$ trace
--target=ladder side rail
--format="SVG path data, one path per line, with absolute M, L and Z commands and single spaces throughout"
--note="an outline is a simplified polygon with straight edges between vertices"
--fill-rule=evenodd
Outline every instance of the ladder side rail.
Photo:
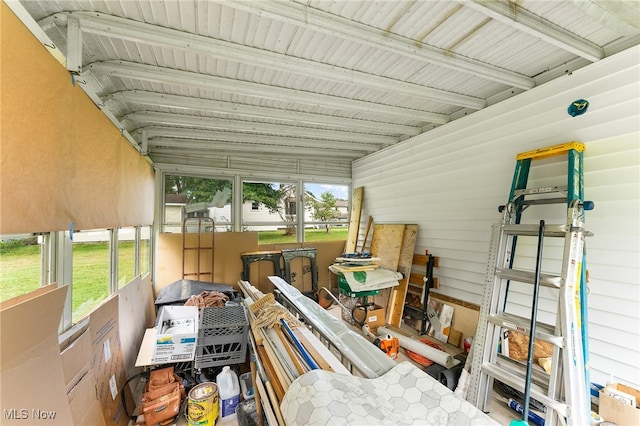
M 564 349 L 554 345 L 552 353 L 551 366 L 551 373 L 549 377 L 548 390 L 547 395 L 552 399 L 558 401 L 563 400 L 564 390 L 563 382 L 564 375 L 562 365 L 562 358 Z M 558 414 L 555 410 L 549 410 L 545 419 L 545 426 L 555 426 L 561 424 L 566 424 L 566 419 Z M 562 332 L 562 321 L 561 316 L 559 313 L 556 317 L 556 335 L 563 335 L 563 339 L 566 339 Z M 561 302 L 558 298 L 558 312 L 562 309 Z M 562 346 L 566 348 L 566 343 Z
M 531 166 L 531 157 L 517 160 L 509 196 L 509 202 L 505 209 L 508 213 L 515 213 L 515 217 L 509 222 L 511 223 L 520 224 L 522 209 L 522 201 L 524 201 L 524 195 L 516 195 L 522 190 L 526 189 L 529 174 Z M 517 235 L 512 239 L 511 248 L 511 259 L 508 267 L 512 269 L 517 243 Z M 509 283 L 507 280 L 506 287 L 506 291 L 505 300 L 502 309 L 506 309 L 506 302 L 509 289 Z M 508 211 L 513 207 L 513 211 Z
M 485 341 L 488 333 L 489 324 L 488 319 L 494 291 L 495 269 L 497 260 L 498 248 L 501 233 L 500 224 L 492 224 L 492 230 L 486 270 L 484 288 L 482 301 L 480 307 L 479 317 L 470 354 L 471 363 L 469 385 L 467 396 L 467 400 L 475 406 L 479 408 L 485 404 L 481 401 L 480 392 L 481 369 L 483 361 Z
M 491 244 L 485 280 L 485 288 L 477 327 L 474 339 L 474 349 L 472 355 L 472 360 L 468 401 L 483 411 L 487 410 L 493 385 L 493 379 L 481 370 L 486 359 L 490 363 L 496 363 L 498 344 L 501 334 L 501 328 L 493 324 L 489 320 L 490 313 L 502 312 L 506 295 L 505 287 L 509 282 L 500 278 L 495 274 L 497 265 L 505 266 L 511 261 L 507 248 L 511 243 L 513 236 L 505 234 L 502 229 L 502 223 L 492 225 Z

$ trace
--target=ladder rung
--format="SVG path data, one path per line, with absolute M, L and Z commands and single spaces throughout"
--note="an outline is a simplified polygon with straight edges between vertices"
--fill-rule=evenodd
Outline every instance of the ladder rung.
M 535 280 L 535 273 L 531 271 L 518 270 L 505 268 L 496 268 L 496 276 L 505 279 L 530 284 L 534 284 Z M 540 285 L 547 287 L 558 288 L 562 285 L 562 277 L 557 275 L 541 274 L 540 277 Z
M 523 379 L 512 373 L 506 371 L 495 365 L 489 364 L 484 364 L 482 367 L 482 371 L 486 374 L 522 392 L 524 391 L 524 379 Z M 567 417 L 568 412 L 568 408 L 567 404 L 550 398 L 542 388 L 531 382 L 530 392 L 532 397 L 548 407 L 556 411 L 560 417 Z
M 567 197 L 562 197 L 564 198 L 543 198 L 531 200 L 524 200 L 521 204 L 524 206 L 537 205 L 560 204 L 566 205 L 567 201 Z
M 489 316 L 489 321 L 501 327 L 528 335 L 530 334 L 530 320 L 519 316 L 507 313 L 501 313 Z M 538 322 L 536 324 L 536 338 L 553 344 L 559 347 L 564 347 L 564 340 L 562 336 L 555 335 L 555 328 L 550 325 Z
M 502 231 L 509 235 L 528 236 L 538 236 L 540 227 L 539 224 L 506 224 L 502 226 Z M 568 229 L 567 224 L 545 224 L 544 235 L 546 237 L 565 237 Z
M 526 361 L 518 361 L 499 353 L 498 352 L 496 362 L 492 365 L 495 365 L 499 368 L 511 373 L 523 380 L 526 378 Z M 542 392 L 549 395 L 548 390 L 550 376 L 544 369 L 532 368 L 532 382 L 539 386 Z
M 565 193 L 568 191 L 567 186 L 550 186 L 552 187 L 531 188 L 527 188 L 516 190 L 514 192 L 514 198 L 521 195 L 532 195 L 543 194 L 560 193 L 564 192 Z M 566 197 L 565 200 L 566 202 Z

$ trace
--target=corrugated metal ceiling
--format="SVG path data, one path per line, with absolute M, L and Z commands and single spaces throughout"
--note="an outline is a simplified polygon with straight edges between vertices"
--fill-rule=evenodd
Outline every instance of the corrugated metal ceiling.
M 5 0 L 11 7 L 23 7 L 65 57 L 68 70 L 143 154 L 161 167 L 204 166 L 220 169 L 282 171 L 307 175 L 349 177 L 351 161 L 474 112 L 640 43 L 640 7 L 638 2 L 594 0 L 552 1 L 525 0 L 509 1 L 321 1 L 107 0 Z

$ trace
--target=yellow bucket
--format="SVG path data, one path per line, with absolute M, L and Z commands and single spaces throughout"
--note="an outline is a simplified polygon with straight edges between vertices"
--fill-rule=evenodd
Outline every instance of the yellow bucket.
M 215 382 L 205 382 L 196 386 L 189 392 L 187 406 L 187 419 L 189 425 L 207 426 L 211 426 L 215 425 L 219 411 L 218 388 Z

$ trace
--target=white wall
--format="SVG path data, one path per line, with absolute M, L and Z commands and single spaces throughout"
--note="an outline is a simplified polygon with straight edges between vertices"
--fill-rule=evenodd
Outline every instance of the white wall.
M 418 223 L 419 231 L 416 252 L 421 254 L 426 249 L 440 258 L 440 265 L 435 273 L 440 283 L 439 292 L 471 302 L 480 303 L 485 276 L 491 225 L 501 219 L 496 207 L 507 201 L 514 170 L 516 153 L 575 140 L 584 143 L 585 199 L 595 201 L 595 210 L 586 213 L 587 228 L 596 235 L 587 240 L 587 265 L 590 272 L 589 320 L 591 380 L 604 384 L 612 373 L 618 381 L 640 386 L 640 49 L 635 47 L 556 80 L 357 161 L 353 164 L 353 186 L 365 186 L 364 218 L 371 214 L 377 223 Z M 529 180 L 531 188 L 566 183 L 566 159 L 536 161 Z M 573 118 L 566 113 L 570 102 L 581 98 L 591 101 L 588 113 Z M 513 311 L 529 311 L 530 298 L 515 291 Z M 543 271 L 558 264 L 556 251 L 551 246 L 544 256 Z M 542 300 L 542 318 L 546 323 L 555 313 L 555 302 Z M 566 212 L 551 212 L 550 207 L 536 208 L 542 213 L 554 216 L 548 223 L 563 223 Z M 525 252 L 535 253 L 535 242 Z

